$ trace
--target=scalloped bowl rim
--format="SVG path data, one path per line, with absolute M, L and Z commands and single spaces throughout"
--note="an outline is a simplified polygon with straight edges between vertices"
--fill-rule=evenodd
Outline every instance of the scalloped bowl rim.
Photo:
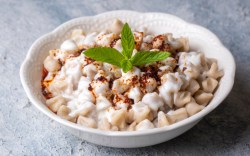
M 234 59 L 232 55 L 223 45 L 220 41 L 217 36 L 207 29 L 203 27 L 193 24 L 187 22 L 176 16 L 164 13 L 152 12 L 144 13 L 132 11 L 122 10 L 117 11 L 113 11 L 107 12 L 93 16 L 89 16 L 79 17 L 68 21 L 62 24 L 55 29 L 53 31 L 42 36 L 35 41 L 30 48 L 26 57 L 20 68 L 20 74 L 21 82 L 28 97 L 32 104 L 42 112 L 54 120 L 65 126 L 82 131 L 83 132 L 88 132 L 94 134 L 108 136 L 140 136 L 150 134 L 154 134 L 168 131 L 176 129 L 189 124 L 193 122 L 198 121 L 216 108 L 226 97 L 230 92 L 232 88 L 234 83 L 235 69 L 235 63 Z M 143 14 L 145 15 L 150 14 L 161 15 L 166 17 L 170 17 L 182 23 L 196 28 L 204 32 L 211 38 L 225 51 L 227 51 L 230 63 L 231 71 L 231 81 L 225 91 L 225 94 L 220 96 L 220 97 L 213 106 L 209 105 L 204 109 L 200 112 L 186 119 L 171 125 L 160 128 L 156 128 L 142 131 L 131 131 L 133 132 L 126 131 L 122 131 L 118 132 L 114 131 L 107 131 L 96 129 L 84 127 L 68 121 L 61 118 L 52 112 L 43 108 L 40 104 L 44 104 L 40 101 L 37 101 L 34 97 L 35 95 L 31 91 L 27 84 L 25 72 L 27 68 L 32 53 L 35 53 L 35 48 L 39 45 L 39 41 L 44 39 L 50 36 L 54 36 L 64 28 L 68 25 L 74 22 L 83 20 L 89 18 L 94 18 L 99 16 L 103 16 L 109 14 L 122 13 L 120 12 L 124 12 L 136 14 Z

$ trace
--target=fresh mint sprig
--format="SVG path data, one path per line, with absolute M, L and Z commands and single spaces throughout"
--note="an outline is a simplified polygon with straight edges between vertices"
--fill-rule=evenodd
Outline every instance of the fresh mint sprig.
M 127 72 L 133 68 L 133 66 L 138 66 L 151 63 L 154 62 L 163 60 L 170 56 L 170 52 L 154 51 L 156 52 L 149 51 L 145 51 L 137 52 L 133 57 L 132 55 L 134 48 L 135 45 L 134 36 L 128 24 L 126 23 L 123 27 L 121 34 L 121 38 L 122 46 L 123 49 L 121 53 L 117 50 L 113 48 L 103 47 L 98 47 L 87 49 L 83 54 L 97 61 L 105 62 L 119 67 L 122 68 L 123 72 Z

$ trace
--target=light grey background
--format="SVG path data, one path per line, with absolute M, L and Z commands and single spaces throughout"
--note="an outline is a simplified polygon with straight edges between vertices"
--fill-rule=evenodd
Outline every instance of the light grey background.
M 89 0 L 67 1 L 6 1 L 0 0 L 0 155 L 168 155 L 250 155 L 250 60 L 250 0 L 222 0 L 218 1 L 212 0 L 194 0 L 190 1 L 176 0 L 151 0 L 146 1 L 132 0 L 110 0 L 106 1 L 102 0 L 88 1 Z M 162 12 L 174 14 L 188 21 L 204 26 L 217 34 L 225 46 L 230 49 L 234 56 L 237 64 L 237 70 L 234 88 L 228 97 L 216 110 L 211 113 L 196 126 L 186 133 L 170 141 L 150 147 L 133 149 L 115 149 L 94 145 L 77 138 L 66 131 L 59 125 L 38 111 L 28 100 L 21 85 L 19 77 L 19 68 L 26 55 L 29 48 L 35 39 L 46 33 L 51 31 L 59 25 L 66 21 L 76 17 L 89 15 L 93 15 L 111 10 L 117 10 L 122 9 L 134 10 L 144 12 Z

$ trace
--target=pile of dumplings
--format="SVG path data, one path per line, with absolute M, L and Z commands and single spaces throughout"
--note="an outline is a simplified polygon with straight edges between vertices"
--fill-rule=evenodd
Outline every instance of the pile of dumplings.
M 86 57 L 82 52 L 89 48 L 96 47 L 112 47 L 122 52 L 121 39 L 121 30 L 124 24 L 119 20 L 115 20 L 108 30 L 100 32 L 93 32 L 86 35 L 82 29 L 77 29 L 73 30 L 71 36 L 61 44 L 60 48 L 50 50 L 48 55 L 45 59 L 41 84 L 42 88 L 42 92 L 46 100 L 46 104 L 49 109 L 62 118 L 80 125 L 86 127 L 112 131 L 137 131 L 168 126 L 185 119 L 203 110 L 210 102 L 216 89 L 219 84 L 219 80 L 223 75 L 223 71 L 219 69 L 217 61 L 214 59 L 206 58 L 204 54 L 200 52 L 189 51 L 188 39 L 183 37 L 178 38 L 174 38 L 171 33 L 157 35 L 153 34 L 148 34 L 146 28 L 133 30 L 135 42 L 135 47 L 133 55 L 140 51 L 167 51 L 171 52 L 171 56 L 161 61 L 141 66 L 135 66 L 129 72 L 125 73 L 118 67 L 104 62 L 99 62 Z

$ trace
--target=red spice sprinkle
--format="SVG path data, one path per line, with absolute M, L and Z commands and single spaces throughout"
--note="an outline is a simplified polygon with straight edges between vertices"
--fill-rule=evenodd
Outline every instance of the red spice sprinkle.
M 115 39 L 110 43 L 110 47 L 113 48 L 114 47 L 116 43 L 120 38 L 116 39 Z
M 108 81 L 107 78 L 103 77 L 105 76 L 101 76 L 97 78 L 97 81 L 99 81 L 103 82 Z
M 90 83 L 88 89 L 90 91 L 94 90 L 93 89 Z

